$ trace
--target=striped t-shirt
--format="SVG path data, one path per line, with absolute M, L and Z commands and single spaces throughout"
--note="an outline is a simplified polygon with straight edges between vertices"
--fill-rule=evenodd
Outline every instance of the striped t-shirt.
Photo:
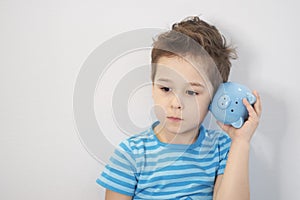
M 169 144 L 160 142 L 154 133 L 153 129 L 160 122 L 155 122 L 149 129 L 139 134 L 135 135 L 124 141 L 120 144 L 113 154 L 101 175 L 97 180 L 97 183 L 108 189 L 125 195 L 132 196 L 134 200 L 142 199 L 147 200 L 153 199 L 162 200 L 170 199 L 174 200 L 201 199 L 207 200 L 212 199 L 214 184 L 216 177 L 224 172 L 231 141 L 228 135 L 222 131 L 210 130 L 206 130 L 202 125 L 200 128 L 200 133 L 196 141 L 192 145 L 174 144 Z

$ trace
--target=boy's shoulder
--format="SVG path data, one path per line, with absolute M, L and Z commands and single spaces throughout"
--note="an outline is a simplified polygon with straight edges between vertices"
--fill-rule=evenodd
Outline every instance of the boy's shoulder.
M 122 141 L 120 144 L 121 148 L 122 146 L 125 147 L 125 146 L 131 150 L 135 150 L 143 148 L 146 145 L 152 144 L 152 146 L 155 142 L 154 134 L 151 125 L 151 127 L 146 130 L 143 131 L 132 135 L 128 138 Z
M 226 147 L 231 145 L 231 139 L 227 133 L 219 129 L 209 129 L 205 128 L 205 130 L 201 133 L 205 133 L 204 134 L 201 144 L 202 147 L 207 149 L 216 148 Z
M 229 135 L 225 132 L 221 130 L 215 129 L 209 129 L 206 131 L 206 135 L 205 140 L 203 143 L 208 144 L 215 144 L 220 147 L 230 147 L 231 143 L 231 139 Z
M 225 132 L 221 130 L 215 129 L 206 129 L 206 133 L 207 137 L 212 138 L 230 138 L 228 134 Z

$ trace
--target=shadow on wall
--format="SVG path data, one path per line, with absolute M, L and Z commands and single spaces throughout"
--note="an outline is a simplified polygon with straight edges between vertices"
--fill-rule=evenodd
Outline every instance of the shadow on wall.
M 278 176 L 281 169 L 279 159 L 277 159 L 280 154 L 281 148 L 281 144 L 280 142 L 285 135 L 286 125 L 288 118 L 286 110 L 286 105 L 284 101 L 275 96 L 264 91 L 260 91 L 261 96 L 263 105 L 263 111 L 259 127 L 258 127 L 257 131 L 253 137 L 252 142 L 250 156 L 250 173 L 251 195 L 251 199 L 269 199 L 276 200 L 280 198 L 280 176 Z
M 281 195 L 280 192 L 280 176 L 279 176 L 281 168 L 278 157 L 280 154 L 282 137 L 285 136 L 286 125 L 288 120 L 287 106 L 283 98 L 279 95 L 268 92 L 267 88 L 272 88 L 272 86 L 262 84 L 262 81 L 257 82 L 255 74 L 259 71 L 255 71 L 262 67 L 267 67 L 262 65 L 267 58 L 254 49 L 257 47 L 251 45 L 251 42 L 242 40 L 240 34 L 233 36 L 233 37 L 239 46 L 238 50 L 239 59 L 233 62 L 232 70 L 230 76 L 230 81 L 238 82 L 247 85 L 252 90 L 257 88 L 262 100 L 262 114 L 260 124 L 251 141 L 250 160 L 250 181 L 251 199 L 256 200 L 266 200 L 270 199 L 275 200 L 279 200 Z M 244 32 L 241 30 L 234 33 Z

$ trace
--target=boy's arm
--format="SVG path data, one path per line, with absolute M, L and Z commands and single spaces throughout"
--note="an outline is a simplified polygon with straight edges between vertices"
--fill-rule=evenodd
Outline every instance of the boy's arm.
M 219 175 L 216 179 L 214 191 L 214 200 L 250 200 L 249 177 L 249 156 L 250 142 L 251 138 L 255 131 L 258 125 L 261 112 L 261 102 L 258 93 L 254 91 L 254 95 L 256 96 L 257 100 L 253 108 L 246 99 L 242 100 L 247 109 L 249 113 L 249 117 L 243 126 L 239 129 L 235 129 L 234 127 L 226 125 L 220 125 L 223 130 L 228 133 L 232 141 L 225 170 L 223 175 Z
M 248 163 L 249 157 L 249 144 L 236 143 L 232 143 L 231 145 L 225 170 L 223 175 L 219 175 L 216 180 L 214 190 L 214 200 L 220 200 L 218 199 L 225 200 L 229 199 L 232 200 L 250 200 L 249 181 Z
M 215 200 L 216 199 L 216 195 L 218 190 L 223 177 L 223 175 L 218 175 L 216 178 L 216 180 L 214 186 L 213 199 Z
M 130 196 L 124 195 L 110 190 L 106 189 L 105 198 L 105 200 L 132 200 L 132 197 Z

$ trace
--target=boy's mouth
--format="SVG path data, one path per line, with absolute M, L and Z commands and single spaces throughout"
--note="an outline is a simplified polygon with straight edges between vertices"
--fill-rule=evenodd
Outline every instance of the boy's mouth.
M 171 116 L 166 118 L 169 119 L 171 121 L 178 122 L 182 120 L 183 120 L 183 119 L 176 117 Z

